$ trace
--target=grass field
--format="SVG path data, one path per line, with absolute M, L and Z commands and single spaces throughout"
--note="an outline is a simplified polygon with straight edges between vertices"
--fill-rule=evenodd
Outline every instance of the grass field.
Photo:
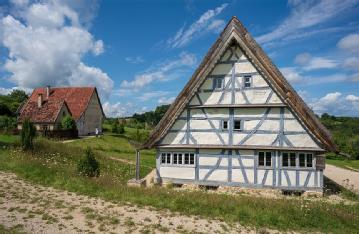
M 118 203 L 130 202 L 142 206 L 150 206 L 160 209 L 167 209 L 189 215 L 198 215 L 204 217 L 221 219 L 227 222 L 239 222 L 243 225 L 259 228 L 266 227 L 281 230 L 317 231 L 339 233 L 353 233 L 359 231 L 359 204 L 334 204 L 323 201 L 310 201 L 302 199 L 278 199 L 260 198 L 245 196 L 232 196 L 221 194 L 211 194 L 199 191 L 194 192 L 178 191 L 172 189 L 159 187 L 149 188 L 135 188 L 126 186 L 127 180 L 134 177 L 134 165 L 113 160 L 108 157 L 115 157 L 131 161 L 134 160 L 134 149 L 128 142 L 126 136 L 106 135 L 101 138 L 92 138 L 64 144 L 44 139 L 37 139 L 34 152 L 23 152 L 17 147 L 12 145 L 19 139 L 9 136 L 0 136 L 0 170 L 14 172 L 20 177 L 36 183 L 90 196 L 98 197 Z M 101 166 L 101 176 L 97 178 L 87 178 L 77 175 L 76 170 L 77 163 L 86 146 L 92 146 Z M 144 151 L 141 155 L 141 175 L 143 176 L 154 167 L 154 151 Z
M 359 170 L 359 160 L 355 160 L 337 159 L 326 159 L 326 163 L 336 166 L 346 169 L 352 169 Z

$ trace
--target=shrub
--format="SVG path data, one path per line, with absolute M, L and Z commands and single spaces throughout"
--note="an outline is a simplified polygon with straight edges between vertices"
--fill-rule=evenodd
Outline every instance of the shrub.
M 67 115 L 62 119 L 61 124 L 62 129 L 68 130 L 73 129 L 75 129 L 76 125 L 74 119 L 69 115 Z
M 5 131 L 6 132 L 10 131 L 11 130 L 16 128 L 16 118 L 14 117 L 4 116 L 0 116 L 0 129 Z
M 78 173 L 81 175 L 91 177 L 96 177 L 100 175 L 100 169 L 99 164 L 90 148 L 87 148 L 85 152 L 85 154 L 80 160 L 78 163 Z
M 21 141 L 22 149 L 25 150 L 33 149 L 33 139 L 35 138 L 36 130 L 34 126 L 30 121 L 29 119 L 25 119 L 22 125 L 21 136 Z
M 120 125 L 117 120 L 113 122 L 112 125 L 111 129 L 113 133 L 123 134 L 125 131 L 124 126 L 125 125 L 121 123 Z

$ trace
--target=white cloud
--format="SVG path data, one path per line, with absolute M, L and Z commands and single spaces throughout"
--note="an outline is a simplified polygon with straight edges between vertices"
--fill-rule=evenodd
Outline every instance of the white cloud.
M 158 101 L 158 103 L 162 105 L 169 104 L 170 104 L 174 101 L 176 97 L 164 98 L 166 97 L 161 97 Z
M 130 63 L 137 64 L 143 63 L 144 61 L 144 60 L 141 56 L 137 56 L 135 57 L 126 57 L 125 60 Z
M 44 1 L 40 3 L 33 3 L 29 5 L 24 4 L 19 12 L 18 16 L 12 15 L 8 15 L 0 19 L 0 43 L 9 51 L 7 59 L 5 61 L 3 69 L 10 74 L 9 81 L 13 83 L 20 88 L 27 89 L 48 85 L 55 86 L 97 86 L 102 97 L 107 97 L 111 92 L 113 85 L 113 81 L 102 71 L 98 68 L 87 66 L 82 62 L 82 58 L 87 54 L 100 55 L 103 51 L 104 46 L 102 40 L 95 40 L 89 31 L 82 24 L 83 20 L 79 17 L 79 13 L 75 11 L 68 5 L 64 4 L 64 1 L 57 1 Z
M 348 101 L 353 102 L 359 102 L 359 96 L 351 95 L 347 95 L 345 99 Z
M 303 65 L 309 63 L 309 61 L 310 61 L 312 57 L 310 53 L 302 53 L 298 54 L 295 58 L 294 61 L 296 64 Z
M 297 34 L 301 34 L 311 27 L 316 26 L 329 20 L 341 14 L 347 10 L 352 8 L 358 2 L 355 0 L 332 0 L 328 1 L 324 0 L 318 1 L 289 1 L 288 4 L 292 9 L 290 15 L 271 32 L 267 33 L 256 38 L 259 43 L 268 43 L 277 40 L 284 40 L 288 37 L 292 37 Z
M 359 70 L 359 58 L 357 57 L 349 57 L 344 60 L 343 65 L 344 67 L 349 68 L 355 70 Z
M 359 104 L 358 106 L 359 97 L 352 95 L 348 95 L 345 97 L 343 97 L 342 93 L 338 92 L 332 92 L 334 93 L 329 93 L 322 97 L 316 100 L 309 104 L 312 108 L 314 112 L 318 114 L 327 113 L 334 115 L 345 116 L 359 116 Z
M 351 53 L 359 53 L 359 34 L 349 34 L 340 40 L 337 45 L 340 49 L 345 50 Z
M 129 110 L 129 106 L 133 107 L 130 105 L 124 105 L 119 102 L 112 104 L 110 102 L 106 102 L 104 103 L 103 104 L 103 109 L 107 117 L 116 117 L 129 116 L 130 114 Z
M 296 69 L 295 67 L 282 67 L 284 68 L 280 68 L 280 70 L 284 76 L 289 82 L 295 84 L 293 83 L 298 83 L 303 81 L 303 78 Z
M 337 67 L 338 63 L 336 61 L 329 59 L 321 57 L 312 57 L 309 62 L 304 66 L 303 67 L 304 70 L 308 70 L 325 69 L 329 69 Z
M 142 88 L 154 82 L 161 82 L 171 80 L 177 78 L 183 73 L 183 69 L 187 67 L 191 67 L 196 64 L 197 60 L 195 55 L 187 52 L 183 52 L 177 59 L 165 62 L 150 69 L 143 73 L 139 74 L 135 76 L 134 80 L 131 81 L 125 80 L 121 83 L 121 89 L 126 89 L 126 90 L 130 89 L 132 91 L 137 91 Z M 120 91 L 121 92 L 129 92 L 127 91 Z
M 307 71 L 321 69 L 330 69 L 335 68 L 338 66 L 338 62 L 334 60 L 323 57 L 311 57 L 313 56 L 309 53 L 301 53 L 297 55 L 294 60 L 295 63 L 302 66 L 302 69 Z
M 174 36 L 167 40 L 167 46 L 174 48 L 179 48 L 184 46 L 191 42 L 193 39 L 197 38 L 207 32 L 218 32 L 224 25 L 224 21 L 215 19 L 215 17 L 221 13 L 229 4 L 222 4 L 222 5 L 214 9 L 209 10 L 202 14 L 199 19 L 186 28 L 184 26 L 180 29 L 177 32 Z
M 170 93 L 166 91 L 153 91 L 151 92 L 146 92 L 142 94 L 142 95 L 137 98 L 142 101 L 147 101 L 151 99 L 165 98 L 164 96 L 168 95 Z

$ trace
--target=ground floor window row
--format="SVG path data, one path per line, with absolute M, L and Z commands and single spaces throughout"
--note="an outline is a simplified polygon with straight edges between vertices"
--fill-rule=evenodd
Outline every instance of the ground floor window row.
M 313 162 L 314 158 L 312 153 L 296 152 L 281 152 L 281 157 L 282 167 L 295 167 L 308 168 L 312 168 L 314 163 Z M 184 165 L 195 165 L 195 153 L 183 153 L 173 152 L 171 153 L 161 153 L 161 164 Z M 257 167 L 272 167 L 272 158 L 274 155 L 272 151 L 258 151 L 258 162 Z
M 162 153 L 161 156 L 161 163 L 164 164 L 183 165 L 194 165 L 195 163 L 195 154 L 193 153 Z
M 312 168 L 313 166 L 313 162 L 314 158 L 312 153 L 296 152 L 281 152 L 282 160 L 282 167 L 295 167 L 308 168 Z M 268 167 L 272 166 L 272 160 L 273 152 L 269 151 L 261 151 L 259 152 L 258 153 L 258 166 L 263 166 Z

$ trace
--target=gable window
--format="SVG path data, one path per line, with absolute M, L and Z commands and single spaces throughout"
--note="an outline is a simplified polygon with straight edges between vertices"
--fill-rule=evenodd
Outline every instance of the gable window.
M 182 164 L 183 160 L 182 158 L 182 154 L 179 154 L 178 159 L 178 164 Z
M 223 120 L 222 123 L 222 130 L 228 130 L 228 121 L 227 120 Z
M 239 120 L 234 120 L 234 130 L 238 131 L 241 130 L 241 121 Z
M 272 153 L 270 152 L 258 152 L 258 166 L 262 166 L 269 167 L 271 166 L 272 157 Z
M 194 165 L 194 154 L 192 153 L 191 152 L 190 157 L 189 164 L 192 165 Z
M 166 163 L 169 164 L 171 163 L 171 155 L 172 154 L 168 153 L 166 155 Z
M 184 156 L 184 164 L 189 164 L 189 155 L 187 152 Z
M 313 167 L 313 155 L 310 153 L 299 153 L 299 166 L 302 167 Z
M 213 81 L 213 88 L 216 89 L 223 89 L 224 85 L 224 78 L 214 78 Z
M 251 76 L 247 75 L 245 76 L 244 77 L 244 88 L 246 88 L 251 87 Z
M 166 163 L 166 155 L 167 154 L 163 153 L 161 155 L 161 163 L 164 164 Z

